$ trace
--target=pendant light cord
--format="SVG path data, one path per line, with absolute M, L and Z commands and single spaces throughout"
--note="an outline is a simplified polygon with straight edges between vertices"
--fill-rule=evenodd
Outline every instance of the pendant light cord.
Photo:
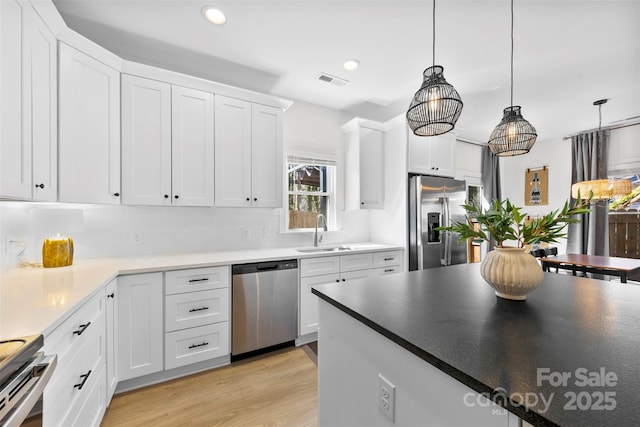
M 432 30 L 432 43 L 433 41 L 432 49 L 432 53 L 433 65 L 435 68 L 435 38 L 436 32 L 435 28 L 436 16 L 436 0 L 433 0 L 432 23 L 433 21 Z
M 511 101 L 510 105 L 513 106 L 513 71 L 514 43 L 514 15 L 513 0 L 511 0 L 511 70 L 510 68 L 511 76 L 511 82 L 510 97 Z

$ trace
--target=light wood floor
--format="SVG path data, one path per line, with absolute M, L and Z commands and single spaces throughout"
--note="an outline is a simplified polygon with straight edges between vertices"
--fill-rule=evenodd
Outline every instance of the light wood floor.
M 236 362 L 231 365 L 114 396 L 102 422 L 102 427 L 167 426 L 175 427 L 190 426 L 317 426 L 317 367 L 302 348 L 289 348 L 258 357 Z

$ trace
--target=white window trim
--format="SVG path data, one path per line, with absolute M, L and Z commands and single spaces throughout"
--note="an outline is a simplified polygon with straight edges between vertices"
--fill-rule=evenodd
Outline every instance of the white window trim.
M 335 169 L 333 186 L 334 190 L 331 202 L 334 206 L 332 210 L 333 217 L 329 221 L 330 225 L 328 233 L 339 231 L 342 229 L 342 212 L 344 208 L 343 181 L 343 166 L 341 152 L 330 154 L 332 153 L 309 152 L 309 151 L 293 149 L 285 152 L 284 163 L 288 165 L 290 156 L 301 160 L 306 160 L 322 162 L 331 162 Z M 314 228 L 296 229 L 288 229 L 288 197 L 290 193 L 288 189 L 288 167 L 285 167 L 285 176 L 283 180 L 283 200 L 283 213 L 280 219 L 280 233 L 314 233 Z M 306 192 L 307 194 L 320 195 L 325 194 L 321 192 Z

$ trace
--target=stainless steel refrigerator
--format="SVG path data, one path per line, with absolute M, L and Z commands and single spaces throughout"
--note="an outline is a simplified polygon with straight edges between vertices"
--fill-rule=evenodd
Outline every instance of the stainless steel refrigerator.
M 462 206 L 466 199 L 466 185 L 465 181 L 441 177 L 414 175 L 409 175 L 408 217 L 409 227 L 408 233 L 409 243 L 409 270 L 415 270 L 463 263 L 467 263 L 467 247 L 466 242 L 459 242 L 459 234 L 435 230 L 440 226 L 448 226 L 457 221 L 465 221 L 465 211 Z

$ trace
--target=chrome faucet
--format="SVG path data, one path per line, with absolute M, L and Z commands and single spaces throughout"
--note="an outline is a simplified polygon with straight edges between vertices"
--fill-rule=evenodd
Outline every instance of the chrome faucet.
M 324 227 L 324 231 L 327 231 L 327 225 L 325 216 L 322 214 L 317 214 L 315 221 L 314 246 L 313 244 L 314 247 L 318 247 L 318 243 L 322 241 L 322 235 L 320 236 L 320 240 L 318 240 L 318 230 L 319 220 L 322 219 L 323 221 Z

